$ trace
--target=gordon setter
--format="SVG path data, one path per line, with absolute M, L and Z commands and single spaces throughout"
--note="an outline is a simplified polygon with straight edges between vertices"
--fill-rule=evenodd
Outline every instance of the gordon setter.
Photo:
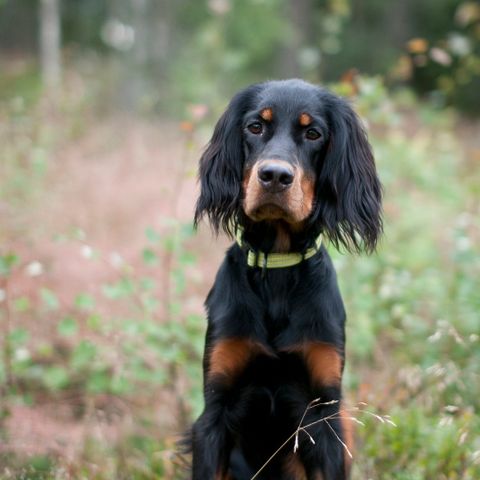
M 351 447 L 353 437 L 350 417 L 344 412 L 341 401 L 341 380 L 344 367 L 345 313 L 332 262 L 321 239 L 352 252 L 373 251 L 382 230 L 381 207 L 382 191 L 368 139 L 359 119 L 347 102 L 324 89 L 296 79 L 255 84 L 236 94 L 215 127 L 213 136 L 200 161 L 201 192 L 196 206 L 195 225 L 206 215 L 215 231 L 223 230 L 237 241 L 228 250 L 206 301 L 208 320 L 204 359 L 204 410 L 193 426 L 189 442 L 193 454 L 192 480 L 320 480 L 340 480 L 349 478 L 350 463 L 345 449 Z M 281 446 L 297 430 L 297 435 Z

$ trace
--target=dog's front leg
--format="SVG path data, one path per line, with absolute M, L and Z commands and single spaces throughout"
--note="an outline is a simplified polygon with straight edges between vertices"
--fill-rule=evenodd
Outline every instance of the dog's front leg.
M 194 424 L 192 434 L 192 452 L 193 456 L 192 463 L 192 480 L 228 480 L 228 474 L 229 458 L 232 445 L 232 440 L 226 427 L 225 420 L 225 406 L 227 393 L 221 388 L 209 384 L 210 393 L 205 395 L 205 409 L 201 415 Z
M 193 426 L 193 449 L 192 480 L 225 480 L 229 478 L 228 470 L 231 450 L 233 446 L 232 434 L 228 428 L 228 406 L 234 399 L 236 384 L 247 366 L 255 356 L 266 351 L 261 344 L 250 339 L 241 337 L 216 339 L 212 340 L 211 335 L 206 347 L 204 365 L 204 393 L 205 407 L 203 412 Z
M 302 425 L 304 429 L 299 436 L 300 442 L 297 454 L 306 471 L 308 480 L 345 480 L 349 478 L 350 462 L 350 453 L 353 441 L 349 416 L 343 411 L 341 403 L 341 379 L 343 367 L 343 359 L 338 348 L 333 345 L 322 342 L 307 342 L 288 350 L 298 352 L 302 356 L 307 370 L 310 384 L 308 403 L 302 407 L 304 413 L 298 408 L 297 415 L 303 418 Z

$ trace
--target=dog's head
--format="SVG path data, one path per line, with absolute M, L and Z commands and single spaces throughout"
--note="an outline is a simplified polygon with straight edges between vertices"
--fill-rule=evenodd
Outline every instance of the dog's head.
M 234 222 L 282 222 L 295 231 L 322 231 L 338 247 L 341 243 L 349 250 L 373 250 L 382 230 L 381 211 L 381 186 L 377 176 L 372 151 L 359 119 L 347 102 L 328 91 L 299 80 L 285 80 L 252 85 L 236 95 L 216 125 L 212 138 L 200 161 L 201 193 L 196 206 L 195 224 L 206 212 L 215 231 L 222 228 L 231 235 Z

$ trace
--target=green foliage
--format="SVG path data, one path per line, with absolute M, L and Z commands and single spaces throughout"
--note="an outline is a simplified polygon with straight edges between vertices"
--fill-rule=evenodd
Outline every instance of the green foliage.
M 167 303 L 167 310 L 172 316 L 164 320 L 158 318 L 159 303 L 154 278 L 126 274 L 117 281 L 103 285 L 103 294 L 109 301 L 126 303 L 133 313 L 130 318 L 118 317 L 103 320 L 100 327 L 107 336 L 113 331 L 123 332 L 121 342 L 117 345 L 124 362 L 118 374 L 111 374 L 118 366 L 117 359 L 109 360 L 110 346 L 84 339 L 79 341 L 59 358 L 55 358 L 56 353 L 54 348 L 44 346 L 37 352 L 43 359 L 40 365 L 29 356 L 13 362 L 13 367 L 17 375 L 17 381 L 40 379 L 47 390 L 59 390 L 72 387 L 74 383 L 82 382 L 90 393 L 106 392 L 119 393 L 135 390 L 142 383 L 149 385 L 164 385 L 171 381 L 169 371 L 174 367 L 194 358 L 200 360 L 202 351 L 202 319 L 195 315 L 183 315 L 180 303 L 185 290 L 186 282 L 184 268 L 194 262 L 192 254 L 184 249 L 184 244 L 192 235 L 192 228 L 174 224 L 174 232 L 171 237 L 162 238 L 151 230 L 146 233 L 150 243 L 154 242 L 156 247 L 175 245 L 175 251 L 168 253 L 175 256 L 175 264 L 170 273 L 171 291 Z M 74 298 L 73 307 L 77 312 L 75 316 L 65 316 L 58 322 L 57 331 L 60 336 L 78 338 L 80 324 L 76 316 L 89 315 L 82 323 L 83 337 L 86 331 L 98 332 L 100 314 L 95 312 L 96 301 L 93 295 L 82 292 Z M 39 293 L 46 312 L 59 310 L 61 305 L 54 292 L 46 288 L 41 288 Z M 29 336 L 26 330 L 18 328 L 12 331 L 8 338 L 12 348 L 27 347 Z M 14 255 L 3 256 L 4 264 L 14 265 Z M 142 256 L 146 266 L 152 267 L 151 256 L 145 256 L 145 248 Z M 199 389 L 198 372 L 191 379 L 194 388 Z M 158 259 L 149 246 L 148 251 Z M 57 365 L 58 360 L 62 362 L 61 366 Z
M 0 275 L 6 276 L 9 275 L 13 267 L 18 263 L 19 259 L 17 255 L 13 253 L 7 253 L 7 254 L 0 256 Z
M 433 115 L 429 108 L 423 107 L 407 120 L 413 135 L 405 135 L 405 119 L 400 115 L 389 115 L 390 122 L 381 122 L 382 135 L 371 136 L 385 190 L 385 237 L 376 254 L 369 257 L 352 257 L 333 252 L 349 318 L 347 329 L 347 382 L 354 390 L 367 389 L 368 402 L 381 412 L 396 413 L 393 418 L 398 427 L 389 428 L 372 418 L 358 429 L 360 450 L 357 455 L 354 478 L 422 479 L 427 478 L 477 478 L 480 474 L 478 451 L 480 444 L 478 364 L 480 360 L 479 314 L 480 268 L 479 226 L 471 201 L 475 196 L 465 194 L 472 179 L 463 177 L 458 143 L 452 130 L 453 118 L 447 114 Z M 378 111 L 379 106 L 393 105 L 382 89 L 371 85 L 371 80 L 363 79 L 359 82 L 361 96 L 356 103 L 362 113 Z M 362 88 L 368 91 L 368 102 L 363 99 Z M 396 102 L 404 106 L 405 98 L 401 96 Z M 387 377 L 379 373 L 383 370 L 389 373 Z
M 60 307 L 59 301 L 55 293 L 49 289 L 47 288 L 42 288 L 40 291 L 40 296 L 42 300 L 45 307 L 46 308 L 50 310 L 56 310 Z
M 262 80 L 267 72 L 271 71 L 276 58 L 271 53 L 285 45 L 292 33 L 284 15 L 286 4 L 285 0 L 269 0 L 261 2 L 248 0 L 240 2 L 225 2 L 225 9 L 207 9 L 203 22 L 197 24 L 183 40 L 184 45 L 172 63 L 170 76 L 175 87 L 175 96 L 185 103 L 201 101 L 209 105 L 214 105 L 220 97 L 227 98 L 237 89 L 256 80 Z
M 78 323 L 74 318 L 70 317 L 64 317 L 59 323 L 57 329 L 58 333 L 63 336 L 70 336 L 75 335 L 78 331 Z
M 480 430 L 479 420 L 470 412 L 459 412 L 449 413 L 446 409 L 427 416 L 419 407 L 400 411 L 392 417 L 398 427 L 386 428 L 374 419 L 369 419 L 364 430 L 359 430 L 360 441 L 365 442 L 364 463 L 357 466 L 354 478 L 384 478 L 378 472 L 388 472 L 388 478 L 398 480 L 436 478 L 452 479 L 477 478 L 480 473 L 477 456 L 478 440 L 474 434 Z
M 158 316 L 160 304 L 155 278 L 137 274 L 129 267 L 125 266 L 119 279 L 104 285 L 101 292 L 108 302 L 121 304 L 132 312 L 130 317 L 118 316 L 103 317 L 96 311 L 97 302 L 93 294 L 82 292 L 76 295 L 71 306 L 67 307 L 72 313 L 61 318 L 57 325 L 58 337 L 71 340 L 67 349 L 58 350 L 55 338 L 51 344 L 39 344 L 32 352 L 29 332 L 22 328 L 15 328 L 3 342 L 13 354 L 10 367 L 13 379 L 8 395 L 20 397 L 26 403 L 41 392 L 54 396 L 65 392 L 78 392 L 87 404 L 99 396 L 106 394 L 128 398 L 140 390 L 143 396 L 153 394 L 160 388 L 177 392 L 181 365 L 188 384 L 187 390 L 182 392 L 184 405 L 177 406 L 191 417 L 198 414 L 201 407 L 201 358 L 203 347 L 203 319 L 197 315 L 183 313 L 181 304 L 186 287 L 185 268 L 194 264 L 195 259 L 185 246 L 193 234 L 193 228 L 171 221 L 171 234 L 162 236 L 150 227 L 146 232 L 147 245 L 142 252 L 142 258 L 147 269 L 159 268 L 159 258 L 168 255 L 171 266 L 165 319 Z M 122 452 L 108 451 L 109 455 L 123 455 L 124 448 L 131 453 L 125 460 L 131 478 L 150 479 L 176 468 L 167 455 L 158 457 L 158 451 L 167 453 L 165 446 L 147 436 L 140 435 L 124 441 L 125 445 L 118 445 Z M 36 478 L 42 478 L 44 470 L 57 478 L 64 478 L 48 458 L 41 457 L 47 462 L 44 469 L 39 467 L 41 459 L 29 462 L 26 466 L 21 462 L 14 468 L 26 472 L 34 472 Z M 64 309 L 53 290 L 40 288 L 39 295 L 46 314 Z M 6 275 L 12 275 L 17 259 L 14 254 L 2 256 L 2 265 Z M 92 457 L 92 461 L 100 462 L 97 449 L 90 450 L 87 444 L 86 455 Z M 112 332 L 121 339 L 115 343 L 116 354 L 112 356 L 112 348 L 109 341 Z M 17 464 L 11 458 L 7 465 L 13 467 Z M 139 467 L 139 459 L 145 462 L 145 466 Z M 116 468 L 125 468 L 119 463 Z
M 35 202 L 43 193 L 44 179 L 54 165 L 53 151 L 61 145 L 78 137 L 82 132 L 90 117 L 93 100 L 98 93 L 96 89 L 101 87 L 98 75 L 78 68 L 78 72 L 70 77 L 71 82 L 66 82 L 66 86 L 57 92 L 53 101 L 44 97 L 38 72 L 29 61 L 25 60 L 10 68 L 1 69 L 0 78 L 0 146 L 0 200 L 13 209 L 17 206 L 24 207 L 26 202 Z M 0 241 L 5 242 L 6 229 L 1 228 L 0 233 Z M 95 75 L 96 80 L 90 76 Z
M 478 2 L 470 1 L 459 2 L 450 0 L 446 6 L 450 12 L 450 17 L 438 16 L 438 10 L 429 8 L 429 22 L 432 11 L 436 11 L 438 17 L 431 23 L 437 29 L 424 39 L 414 40 L 409 44 L 413 71 L 413 82 L 420 92 L 427 92 L 433 95 L 436 102 L 442 105 L 446 103 L 452 104 L 469 113 L 478 113 L 478 98 L 477 93 L 480 87 L 480 6 Z M 445 25 L 447 19 L 451 20 Z
M 11 102 L 11 106 L 14 113 L 19 114 L 24 107 L 29 108 L 37 102 L 41 94 L 41 84 L 39 75 L 32 65 L 27 64 L 23 70 L 11 72 L 8 70 L 0 76 L 0 102 Z

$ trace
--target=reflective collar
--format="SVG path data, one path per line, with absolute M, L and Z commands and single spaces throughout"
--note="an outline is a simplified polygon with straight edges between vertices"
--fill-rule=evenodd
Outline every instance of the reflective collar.
M 259 251 L 255 251 L 249 248 L 246 248 L 247 256 L 247 264 L 251 267 L 258 267 L 263 269 L 276 268 L 281 268 L 290 267 L 299 264 L 303 261 L 313 257 L 318 251 L 322 243 L 322 234 L 319 234 L 315 241 L 314 245 L 306 250 L 304 253 L 297 252 L 285 253 L 266 253 Z M 236 242 L 243 250 L 246 246 L 243 238 L 244 229 L 237 225 L 236 232 Z

